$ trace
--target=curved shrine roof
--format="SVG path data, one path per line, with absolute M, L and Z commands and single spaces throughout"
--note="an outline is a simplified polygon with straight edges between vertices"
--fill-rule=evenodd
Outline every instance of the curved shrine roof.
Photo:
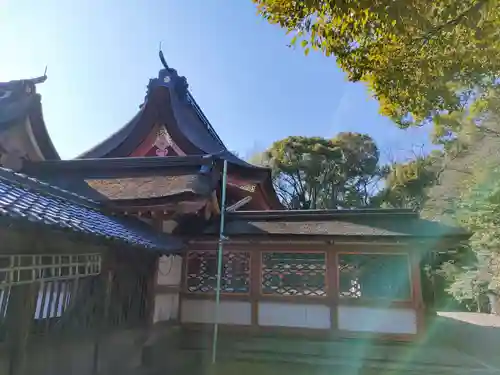
M 0 83 L 0 132 L 5 131 L 17 124 L 22 123 L 28 120 L 29 131 L 34 135 L 28 139 L 36 143 L 34 147 L 40 150 L 41 156 L 46 160 L 59 160 L 60 158 L 49 136 L 43 117 L 41 101 L 41 96 L 36 93 L 36 84 L 42 83 L 47 79 L 46 75 L 38 78 L 12 81 L 8 82 Z
M 164 126 L 169 137 L 186 155 L 212 155 L 217 158 L 228 161 L 228 173 L 235 178 L 245 181 L 256 183 L 261 185 L 271 207 L 281 209 L 282 205 L 279 201 L 272 185 L 270 169 L 253 165 L 241 159 L 229 151 L 217 134 L 189 91 L 187 82 L 185 77 L 179 76 L 176 70 L 167 67 L 159 72 L 158 78 L 150 80 L 145 101 L 136 115 L 128 123 L 107 139 L 92 149 L 82 154 L 78 158 L 110 158 L 126 157 L 132 155 L 152 132 L 159 126 Z
M 176 70 L 170 68 L 164 64 L 165 68 L 160 71 L 158 77 L 150 80 L 146 97 L 138 112 L 131 120 L 115 133 L 95 147 L 79 156 L 76 160 L 87 159 L 97 159 L 101 161 L 93 163 L 94 167 L 105 158 L 127 158 L 133 155 L 142 156 L 133 153 L 160 127 L 164 127 L 170 139 L 178 145 L 178 156 L 212 156 L 218 160 L 228 160 L 228 175 L 235 180 L 236 185 L 257 184 L 260 188 L 253 191 L 253 195 L 263 199 L 269 207 L 279 209 L 283 208 L 273 188 L 270 169 L 253 165 L 241 159 L 229 151 L 217 134 L 189 91 L 186 78 L 178 75 Z M 41 96 L 36 93 L 36 85 L 45 81 L 47 76 L 37 78 L 0 83 L 0 134 L 16 126 L 22 134 L 23 142 L 22 159 L 36 161 L 61 160 L 48 134 L 42 115 Z M 78 183 L 67 186 L 95 198 L 95 192 L 86 185 Z M 3 146 L 0 138 L 0 154 L 4 154 Z M 31 153 L 36 157 L 30 157 Z

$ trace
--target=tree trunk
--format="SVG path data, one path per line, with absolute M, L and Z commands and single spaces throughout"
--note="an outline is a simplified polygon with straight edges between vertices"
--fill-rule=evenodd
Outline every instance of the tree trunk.
M 493 293 L 488 293 L 489 302 L 490 306 L 490 312 L 491 314 L 500 315 L 500 300 L 499 296 Z

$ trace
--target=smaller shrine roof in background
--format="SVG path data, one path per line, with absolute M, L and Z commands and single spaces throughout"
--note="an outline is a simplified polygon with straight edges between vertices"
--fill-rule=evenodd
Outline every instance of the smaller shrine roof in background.
M 26 120 L 28 120 L 28 124 L 40 151 L 45 159 L 60 159 L 56 149 L 53 144 L 47 130 L 44 120 L 42 110 L 41 97 L 36 91 L 36 85 L 46 81 L 47 76 L 45 75 L 37 78 L 18 80 L 0 83 L 0 131 L 3 131 L 15 125 L 20 123 L 24 125 Z
M 230 237 L 231 235 L 301 236 L 336 237 L 391 238 L 389 237 L 440 238 L 449 237 L 468 238 L 470 234 L 461 228 L 444 225 L 440 223 L 420 218 L 418 212 L 404 209 L 342 209 L 338 210 L 296 210 L 227 212 L 224 234 Z M 205 230 L 205 234 L 213 234 L 218 233 L 218 225 L 215 224 Z
M 95 237 L 121 241 L 130 245 L 151 249 L 161 252 L 168 253 L 176 252 L 182 249 L 183 243 L 174 237 L 163 234 L 157 233 L 148 225 L 137 219 L 121 216 L 112 216 L 104 213 L 98 203 L 87 198 L 56 187 L 38 180 L 0 167 L 0 215 L 10 223 L 15 219 L 25 224 L 39 224 L 61 230 L 68 230 Z

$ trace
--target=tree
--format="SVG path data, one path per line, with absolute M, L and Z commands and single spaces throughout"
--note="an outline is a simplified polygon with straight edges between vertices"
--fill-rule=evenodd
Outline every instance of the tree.
M 414 159 L 407 162 L 401 163 L 396 162 L 387 167 L 384 177 L 384 185 L 372 200 L 376 206 L 384 206 L 396 208 L 408 208 L 420 211 L 424 206 L 427 200 L 429 188 L 435 185 L 439 176 L 442 159 L 442 152 L 434 152 L 428 155 L 419 155 Z
M 485 167 L 481 171 L 477 171 L 467 183 L 469 187 L 463 194 L 456 214 L 457 220 L 463 223 L 473 234 L 465 249 L 465 256 L 458 261 L 445 264 L 443 271 L 451 282 L 449 291 L 456 299 L 475 305 L 479 312 L 482 306 L 488 304 L 489 298 L 493 296 L 500 297 L 500 167 Z M 495 307 L 493 302 L 491 308 Z
M 367 135 L 355 133 L 340 133 L 336 138 L 328 139 L 317 137 L 308 137 L 292 136 L 273 143 L 271 147 L 260 156 L 262 164 L 270 166 L 273 172 L 273 179 L 277 193 L 286 207 L 296 209 L 333 208 L 367 206 L 375 188 L 375 182 L 381 176 L 378 164 L 379 160 L 379 151 L 373 140 Z
M 252 0 L 257 4 L 260 14 L 271 23 L 279 25 L 294 34 L 291 45 L 299 43 L 308 54 L 309 49 L 319 50 L 328 56 L 334 55 L 338 64 L 347 74 L 350 81 L 361 81 L 367 84 L 380 103 L 381 113 L 390 117 L 402 127 L 421 124 L 431 120 L 437 115 L 446 115 L 462 109 L 473 101 L 478 100 L 491 87 L 495 87 L 500 76 L 500 7 L 497 0 L 441 0 L 437 1 L 419 0 L 394 1 L 390 0 L 303 0 Z

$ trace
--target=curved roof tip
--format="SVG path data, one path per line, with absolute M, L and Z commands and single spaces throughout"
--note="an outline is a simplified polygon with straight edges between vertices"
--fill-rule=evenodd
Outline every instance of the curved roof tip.
M 162 49 L 162 43 L 160 40 L 159 49 L 159 57 L 161 62 L 165 69 L 169 69 L 169 67 L 164 56 Z
M 41 76 L 27 80 L 28 82 L 29 80 L 32 84 L 36 84 L 43 83 L 47 80 L 47 71 L 48 67 L 46 65 L 45 68 L 43 76 Z

